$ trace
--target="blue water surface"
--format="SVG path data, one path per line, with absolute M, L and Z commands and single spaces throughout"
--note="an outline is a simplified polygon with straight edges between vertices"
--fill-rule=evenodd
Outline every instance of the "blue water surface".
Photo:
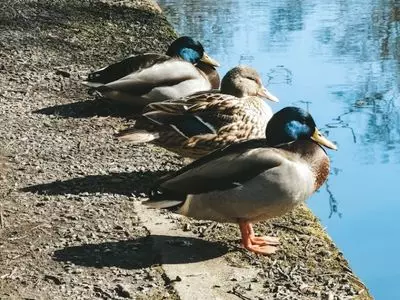
M 400 1 L 394 0 L 257 0 L 202 0 L 158 0 L 168 18 L 180 34 L 189 35 L 202 41 L 208 53 L 221 63 L 221 75 L 237 64 L 247 64 L 256 68 L 262 75 L 263 81 L 273 93 L 281 99 L 280 103 L 271 105 L 275 111 L 285 106 L 294 105 L 309 108 L 319 127 L 340 147 L 338 152 L 328 151 L 332 161 L 332 171 L 327 184 L 307 202 L 322 222 L 336 243 L 342 250 L 356 274 L 360 276 L 377 299 L 400 299 L 400 290 L 397 286 L 400 279 L 400 246 L 399 237 L 400 224 L 400 111 Z

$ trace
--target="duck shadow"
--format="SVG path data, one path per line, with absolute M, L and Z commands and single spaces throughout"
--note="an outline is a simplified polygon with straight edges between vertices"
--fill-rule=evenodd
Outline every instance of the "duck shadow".
M 228 252 L 228 247 L 219 242 L 212 242 L 190 237 L 182 237 L 159 235 L 150 235 L 150 236 L 129 240 L 96 244 L 86 244 L 78 246 L 67 247 L 53 252 L 53 260 L 60 262 L 66 262 L 81 266 L 101 268 L 104 267 L 116 267 L 126 269 L 137 269 L 149 267 L 156 264 L 185 264 L 198 262 L 220 257 Z
M 70 194 L 93 193 L 104 193 L 117 194 L 129 196 L 147 192 L 161 176 L 166 174 L 168 172 L 162 171 L 152 172 L 146 171 L 141 172 L 121 173 L 112 173 L 105 175 L 91 175 L 83 177 L 75 178 L 63 181 L 58 180 L 53 182 L 29 186 L 21 188 L 21 192 L 26 192 L 37 193 L 41 195 L 61 195 Z
M 65 104 L 57 105 L 49 107 L 42 108 L 38 110 L 32 112 L 38 114 L 50 115 L 54 115 L 63 118 L 88 118 L 97 116 L 104 117 L 123 117 L 129 119 L 136 119 L 140 114 L 141 110 L 138 108 L 114 101 L 105 99 L 96 99 L 92 100 L 87 100 Z

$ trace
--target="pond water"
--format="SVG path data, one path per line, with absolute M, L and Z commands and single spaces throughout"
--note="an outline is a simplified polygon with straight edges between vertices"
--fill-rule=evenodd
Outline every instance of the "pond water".
M 327 184 L 307 202 L 320 218 L 331 236 L 344 253 L 353 269 L 367 285 L 376 299 L 400 299 L 400 290 L 397 286 L 400 276 L 400 243 L 398 239 L 400 216 L 399 182 L 400 166 L 400 2 L 396 0 L 278 0 L 274 1 L 262 0 L 202 0 L 159 0 L 170 21 L 181 35 L 189 35 L 201 41 L 209 54 L 221 63 L 220 71 L 222 75 L 233 66 L 240 64 L 248 64 L 258 69 L 270 90 L 282 100 L 279 104 L 272 104 L 274 111 L 291 104 L 309 109 L 319 126 L 340 147 L 338 152 L 328 151 L 332 161 L 332 171 Z

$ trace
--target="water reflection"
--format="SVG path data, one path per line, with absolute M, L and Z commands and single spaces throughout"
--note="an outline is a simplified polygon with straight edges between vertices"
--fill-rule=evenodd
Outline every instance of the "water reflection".
M 312 10 L 304 8 L 305 2 L 301 0 L 288 0 L 286 1 L 282 1 L 276 6 L 270 8 L 271 13 L 269 18 L 270 20 L 270 27 L 271 29 L 269 33 L 270 39 L 279 45 L 281 40 L 285 40 L 289 32 L 294 31 L 299 31 L 304 29 L 304 22 L 305 12 Z M 285 45 L 283 42 L 281 45 Z M 265 14 L 265 9 L 263 13 Z
M 317 48 L 316 55 L 323 55 L 339 62 L 352 63 L 348 65 L 350 76 L 347 80 L 347 86 L 332 86 L 339 93 L 338 98 L 348 100 L 349 108 L 347 112 L 340 115 L 337 119 L 348 124 L 357 119 L 363 119 L 366 125 L 364 132 L 360 138 L 360 142 L 366 149 L 368 155 L 362 155 L 363 163 L 373 163 L 378 159 L 380 163 L 399 162 L 399 151 L 398 146 L 400 141 L 399 110 L 400 58 L 400 35 L 399 8 L 394 1 L 380 1 L 376 3 L 370 1 L 370 9 L 365 9 L 365 3 L 350 1 L 340 1 L 340 9 L 331 8 L 326 10 L 330 16 L 319 29 L 315 31 L 314 35 L 321 46 Z M 353 13 L 357 11 L 357 18 Z M 358 72 L 361 67 L 363 72 Z M 336 11 L 336 15 L 331 13 Z M 348 56 L 345 60 L 343 56 Z
M 338 143 L 340 151 L 331 154 L 333 167 L 328 184 L 308 202 L 349 259 L 355 270 L 368 285 L 377 299 L 400 299 L 400 293 L 396 287 L 400 266 L 397 254 L 400 250 L 400 243 L 391 238 L 398 235 L 397 219 L 400 212 L 400 203 L 397 198 L 398 175 L 400 171 L 400 3 L 396 0 L 278 0 L 274 1 L 262 0 L 255 1 L 245 0 L 196 1 L 160 0 L 161 5 L 178 32 L 196 37 L 203 42 L 207 50 L 222 63 L 221 73 L 240 63 L 249 64 L 261 71 L 263 79 L 282 101 L 272 108 L 276 110 L 283 106 L 294 104 L 310 110 L 327 135 Z M 382 252 L 386 255 L 375 255 Z

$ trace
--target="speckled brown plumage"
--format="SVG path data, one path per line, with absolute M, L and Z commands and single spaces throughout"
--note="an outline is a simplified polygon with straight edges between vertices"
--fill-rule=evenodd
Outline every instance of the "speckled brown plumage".
M 121 139 L 132 141 L 136 143 L 149 142 L 189 158 L 198 158 L 219 148 L 244 140 L 264 137 L 267 124 L 272 115 L 272 110 L 258 95 L 265 95 L 266 90 L 263 86 L 258 74 L 254 69 L 242 65 L 229 71 L 222 81 L 221 91 L 204 92 L 180 99 L 153 103 L 146 107 L 142 116 L 136 123 L 133 128 L 120 133 Z
M 197 135 L 187 138 L 183 136 L 176 131 L 167 126 L 155 124 L 144 117 L 137 121 L 135 128 L 159 132 L 159 138 L 153 141 L 154 144 L 165 148 L 186 157 L 197 158 L 202 156 L 216 149 L 232 143 L 248 139 L 264 137 L 265 133 L 265 129 L 271 114 L 261 98 L 255 97 L 247 97 L 239 99 L 233 96 L 221 94 L 204 94 L 187 98 L 182 104 L 169 107 L 162 103 L 154 103 L 149 106 L 152 111 L 156 110 L 174 114 L 190 114 L 199 116 L 206 122 L 210 122 L 216 130 L 216 133 Z

